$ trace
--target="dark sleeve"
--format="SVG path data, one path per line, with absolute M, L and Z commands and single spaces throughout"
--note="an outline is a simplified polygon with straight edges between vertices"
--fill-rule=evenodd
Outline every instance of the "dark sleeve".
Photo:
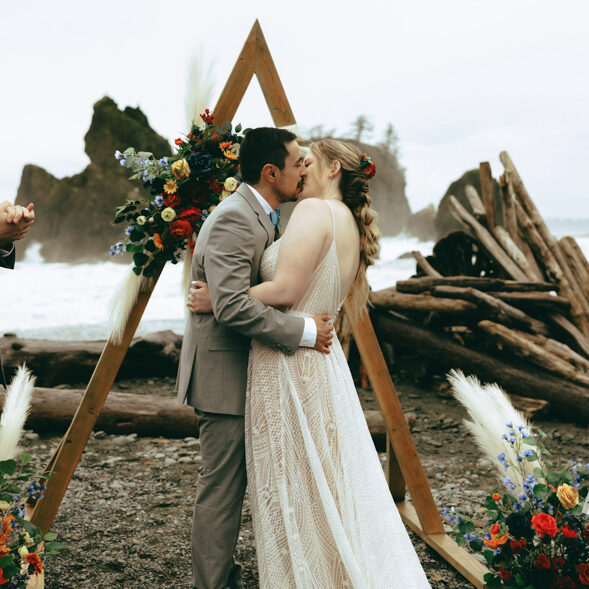
M 304 318 L 285 314 L 247 295 L 247 290 L 250 286 L 251 266 L 256 247 L 252 240 L 250 224 L 244 213 L 234 210 L 217 219 L 210 231 L 204 255 L 204 265 L 215 317 L 220 324 L 235 330 L 249 337 L 259 340 L 265 344 L 293 354 L 298 348 L 304 329 Z
M 15 264 L 15 248 L 16 247 L 12 246 L 12 251 L 6 256 L 4 256 L 0 255 L 0 267 L 9 269 L 13 269 Z

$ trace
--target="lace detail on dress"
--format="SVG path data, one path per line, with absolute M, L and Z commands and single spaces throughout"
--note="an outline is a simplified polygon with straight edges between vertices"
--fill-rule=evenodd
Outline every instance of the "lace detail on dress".
M 246 413 L 246 453 L 250 502 L 256 541 L 260 587 L 264 589 L 341 589 L 425 588 L 429 585 L 391 496 L 363 414 L 347 363 L 338 340 L 334 338 L 331 354 L 326 355 L 309 348 L 300 348 L 292 357 L 253 341 L 250 357 Z M 337 314 L 341 301 L 339 268 L 334 240 L 325 256 L 315 270 L 304 298 L 288 313 L 307 316 L 323 313 Z M 261 277 L 268 281 L 275 274 L 280 239 L 266 250 L 261 263 Z

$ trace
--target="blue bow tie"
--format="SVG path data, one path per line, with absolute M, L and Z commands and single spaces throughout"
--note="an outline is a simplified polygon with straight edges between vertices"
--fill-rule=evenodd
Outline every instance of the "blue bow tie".
M 274 227 L 276 228 L 280 220 L 280 209 L 276 209 L 278 210 L 274 210 L 270 213 L 268 215 Z

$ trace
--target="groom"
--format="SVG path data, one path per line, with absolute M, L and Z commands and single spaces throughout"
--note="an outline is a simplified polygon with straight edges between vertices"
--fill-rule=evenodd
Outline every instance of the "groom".
M 192 529 L 192 552 L 193 586 L 198 589 L 233 589 L 242 587 L 239 565 L 234 564 L 233 555 L 239 531 L 242 505 L 246 484 L 244 433 L 244 418 L 248 360 L 251 337 L 292 355 L 300 345 L 328 352 L 331 341 L 332 324 L 328 315 L 306 318 L 287 315 L 247 296 L 247 289 L 259 282 L 260 262 L 265 249 L 273 242 L 277 234 L 275 209 L 282 203 L 296 200 L 302 184 L 303 161 L 295 135 L 283 129 L 259 128 L 248 132 L 241 146 L 239 158 L 243 182 L 234 194 L 219 204 L 203 225 L 197 240 L 192 263 L 192 280 L 207 282 L 214 312 L 205 314 L 190 313 L 182 345 L 177 385 L 179 401 L 194 406 L 197 416 L 203 468 L 198 478 Z

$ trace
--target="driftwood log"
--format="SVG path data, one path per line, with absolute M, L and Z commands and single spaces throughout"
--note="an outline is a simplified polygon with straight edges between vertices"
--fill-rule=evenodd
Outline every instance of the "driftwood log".
M 413 278 L 402 281 L 398 281 L 396 287 L 399 292 L 414 293 L 419 293 L 430 290 L 437 286 L 446 286 L 469 287 L 484 291 L 525 292 L 546 292 L 558 290 L 554 284 L 543 282 L 529 282 L 506 280 L 496 278 L 465 276 L 452 276 L 434 277 L 424 276 L 426 277 Z
M 18 365 L 25 362 L 36 377 L 38 385 L 50 387 L 63 384 L 88 382 L 94 370 L 105 345 L 105 341 L 71 342 L 28 339 L 6 336 L 0 339 L 0 352 L 8 379 Z M 168 330 L 133 339 L 118 374 L 118 379 L 151 376 L 176 376 L 182 337 Z
M 438 370 L 448 371 L 452 368 L 459 368 L 468 373 L 473 373 L 483 381 L 496 382 L 508 393 L 530 398 L 542 399 L 550 402 L 553 412 L 564 418 L 585 424 L 589 422 L 589 387 L 553 375 L 528 364 L 523 367 L 482 352 L 466 348 L 448 338 L 439 335 L 388 312 L 376 310 L 373 314 L 373 322 L 380 341 L 387 341 L 424 359 L 433 367 Z
M 197 430 L 196 416 L 193 408 L 185 405 L 180 405 L 175 398 L 144 394 L 110 392 L 96 423 L 95 431 L 124 435 L 134 433 L 147 436 L 177 438 L 196 436 Z M 70 424 L 84 391 L 71 389 L 57 389 L 36 387 L 33 392 L 30 412 L 25 427 L 41 433 L 64 433 Z M 386 426 L 380 411 L 368 410 L 363 413 L 377 449 L 384 452 L 386 445 Z M 406 417 L 410 425 L 415 422 L 415 415 L 408 413 Z M 5 393 L 0 392 L 0 407 L 3 407 Z

